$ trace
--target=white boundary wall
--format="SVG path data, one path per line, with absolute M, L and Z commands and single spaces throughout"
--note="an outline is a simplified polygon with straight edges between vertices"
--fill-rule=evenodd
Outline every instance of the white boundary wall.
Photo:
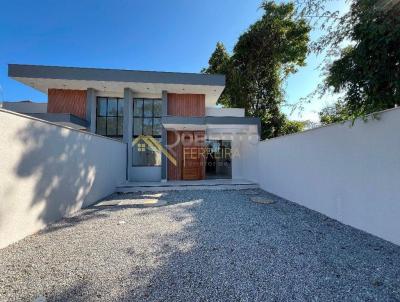
M 257 145 L 241 144 L 241 175 L 245 178 L 255 181 L 265 190 L 314 210 L 318 211 L 342 222 L 400 245 L 400 108 L 380 112 L 380 120 L 357 121 L 352 128 L 350 122 L 313 129 L 300 133 L 281 137 L 261 142 Z
M 116 186 L 125 181 L 126 173 L 126 145 L 115 140 L 53 124 L 16 113 L 0 110 L 0 248 L 4 247 L 40 230 L 50 223 L 79 210 L 114 192 Z

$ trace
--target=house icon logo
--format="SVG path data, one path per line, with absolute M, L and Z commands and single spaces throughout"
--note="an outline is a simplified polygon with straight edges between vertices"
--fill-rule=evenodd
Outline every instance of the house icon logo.
M 177 161 L 174 156 L 171 155 L 160 143 L 160 142 L 153 137 L 148 135 L 140 135 L 133 140 L 132 145 L 137 147 L 138 152 L 145 152 L 147 147 L 148 148 L 155 152 L 160 152 L 165 155 L 168 159 L 170 161 L 176 166 L 177 166 Z

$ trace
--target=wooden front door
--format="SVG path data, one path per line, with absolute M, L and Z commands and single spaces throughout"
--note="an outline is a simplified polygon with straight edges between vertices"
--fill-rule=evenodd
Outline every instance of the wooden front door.
M 205 178 L 205 167 L 204 144 L 205 131 L 186 131 L 172 132 L 168 131 L 168 143 L 176 142 L 176 136 L 180 136 L 179 143 L 174 145 L 172 149 L 177 161 L 177 165 L 176 166 L 169 162 L 168 165 L 168 180 L 200 180 Z
M 199 180 L 204 179 L 205 173 L 205 166 L 204 145 L 204 141 L 205 135 L 204 131 L 196 131 L 192 132 L 182 132 L 182 149 L 183 147 L 182 156 L 182 180 Z

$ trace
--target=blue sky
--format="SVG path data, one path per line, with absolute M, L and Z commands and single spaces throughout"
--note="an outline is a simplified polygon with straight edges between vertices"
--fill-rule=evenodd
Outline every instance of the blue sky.
M 36 101 L 47 101 L 47 96 L 7 77 L 7 63 L 112 68 L 188 72 L 198 72 L 207 65 L 209 57 L 218 41 L 222 41 L 228 50 L 232 49 L 238 37 L 248 26 L 259 18 L 262 12 L 259 8 L 261 0 L 213 0 L 191 1 L 187 0 L 155 1 L 100 1 L 81 0 L 77 1 L 14 1 L 3 1 L 0 12 L 0 96 L 0 100 L 10 101 L 29 99 Z M 308 66 L 289 78 L 286 89 L 289 103 L 297 102 L 299 98 L 310 93 L 319 81 L 319 72 L 315 69 L 320 59 L 313 56 L 308 59 Z M 329 101 L 323 100 L 308 105 L 303 113 L 301 118 L 313 118 L 319 109 Z M 296 114 L 291 118 L 299 118 Z M 313 37 L 319 34 L 315 31 Z

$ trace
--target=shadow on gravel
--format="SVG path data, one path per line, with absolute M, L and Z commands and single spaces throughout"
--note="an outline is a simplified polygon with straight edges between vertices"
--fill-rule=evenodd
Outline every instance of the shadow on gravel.
M 106 213 L 106 209 L 96 208 L 87 208 L 75 214 L 75 216 L 63 218 L 63 219 L 57 222 L 52 224 L 46 228 L 38 232 L 38 234 L 42 234 L 54 232 L 67 228 L 72 228 L 83 222 L 88 222 L 95 219 L 104 219 L 110 216 Z
M 50 225 L 46 228 L 38 232 L 38 234 L 42 234 L 54 232 L 66 228 L 72 228 L 77 226 L 81 223 L 96 219 L 104 219 L 108 217 L 110 212 L 115 212 L 130 209 L 162 208 L 174 205 L 180 203 L 190 202 L 191 200 L 186 201 L 177 199 L 170 200 L 164 205 L 157 206 L 141 205 L 118 204 L 116 202 L 135 199 L 136 200 L 145 200 L 150 198 L 155 199 L 164 199 L 165 196 L 168 196 L 168 193 L 162 193 L 162 195 L 154 194 L 146 192 L 142 193 L 115 193 L 105 198 L 90 206 L 83 209 L 71 217 L 66 217 L 61 220 Z M 115 201 L 116 204 L 102 205 L 100 204 L 106 201 Z M 143 213 L 140 215 L 148 215 L 152 213 Z
M 255 195 L 242 191 L 204 192 L 200 191 L 182 192 L 171 192 L 161 198 L 168 200 L 168 206 L 134 210 L 123 216 L 132 220 L 116 230 L 130 232 L 134 229 L 139 231 L 121 246 L 115 245 L 104 254 L 100 245 L 93 250 L 94 255 L 99 253 L 99 259 L 107 259 L 103 273 L 89 267 L 85 268 L 86 279 L 75 278 L 75 283 L 56 295 L 47 297 L 47 301 L 216 301 L 290 301 L 294 300 L 309 301 L 395 301 L 400 299 L 400 247 L 340 223 L 323 215 L 260 190 L 257 194 L 275 200 L 273 204 L 259 204 L 250 202 L 249 197 Z M 97 218 L 106 219 L 110 213 L 132 208 L 124 206 L 97 207 L 93 206 L 77 217 L 68 218 L 61 227 L 70 227 Z M 112 198 L 144 198 L 143 193 L 109 197 Z M 148 228 L 134 222 L 139 216 L 152 225 Z M 122 266 L 123 271 L 116 270 L 122 262 L 129 267 Z
M 171 218 L 182 223 L 184 227 L 181 231 L 162 237 L 159 241 L 162 258 L 160 266 L 146 273 L 147 282 L 145 286 L 135 287 L 121 296 L 121 300 L 152 301 L 201 301 L 208 300 L 233 301 L 238 300 L 259 301 L 282 300 L 320 300 L 324 301 L 341 300 L 372 300 L 379 301 L 400 299 L 400 247 L 340 223 L 325 216 L 260 190 L 261 195 L 274 199 L 275 203 L 270 205 L 255 204 L 248 201 L 248 195 L 233 191 L 223 198 L 218 198 L 218 193 L 211 197 L 206 193 L 194 193 L 190 203 L 171 202 L 175 207 Z M 156 255 L 136 254 L 133 248 L 126 251 L 128 256 L 150 259 Z M 143 270 L 131 272 L 133 280 L 143 278 Z
M 66 217 L 59 221 L 51 224 L 46 228 L 38 232 L 37 234 L 44 234 L 53 232 L 67 228 L 72 228 L 83 222 L 87 222 L 94 219 L 104 219 L 108 217 L 110 212 L 115 212 L 128 209 L 139 209 L 152 208 L 152 207 L 140 205 L 121 205 L 117 204 L 113 205 L 98 205 L 104 201 L 115 200 L 126 200 L 133 199 L 142 200 L 152 198 L 157 199 L 161 198 L 166 195 L 164 194 L 158 197 L 154 196 L 154 194 L 144 193 L 137 193 L 133 194 L 113 194 L 105 198 L 90 206 L 85 208 L 78 212 L 74 215 L 70 217 Z M 169 206 L 179 202 L 170 202 L 165 205 L 158 206 L 158 208 Z M 146 215 L 146 213 L 138 214 L 139 215 Z
M 87 301 L 87 297 L 85 293 L 86 293 L 88 286 L 88 282 L 86 281 L 82 281 L 68 288 L 62 292 L 57 294 L 58 295 L 50 295 L 46 297 L 46 301 L 61 302 L 70 301 L 81 302 Z M 101 296 L 96 296 L 98 297 L 92 297 L 93 299 L 91 300 L 95 300 L 96 298 L 100 300 Z

